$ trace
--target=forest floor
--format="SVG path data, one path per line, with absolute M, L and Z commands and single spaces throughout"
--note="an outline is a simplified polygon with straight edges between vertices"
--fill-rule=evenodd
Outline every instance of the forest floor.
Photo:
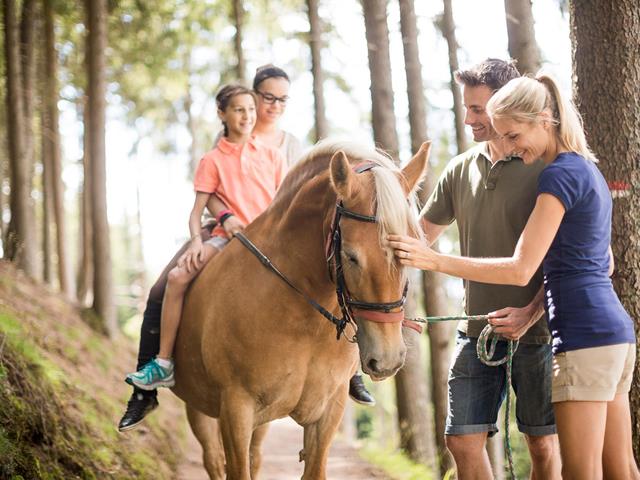
M 298 460 L 303 441 L 303 430 L 292 419 L 286 418 L 272 422 L 263 447 L 264 458 L 260 476 L 260 480 L 293 480 L 301 478 L 304 467 Z M 353 446 L 338 438 L 333 443 L 329 457 L 327 473 L 328 479 L 339 480 L 392 479 L 387 474 L 360 458 L 357 451 Z M 177 480 L 208 480 L 201 463 L 201 449 L 195 437 L 189 431 L 187 442 L 186 455 L 177 472 Z
M 0 260 L 0 406 L 0 478 L 48 478 L 178 479 L 183 480 L 207 479 L 201 461 L 201 448 L 189 430 L 181 402 L 166 389 L 159 394 L 161 406 L 137 428 L 124 434 L 117 433 L 116 425 L 125 408 L 131 390 L 123 381 L 123 375 L 135 365 L 136 343 L 121 335 L 111 340 L 89 328 L 90 318 L 58 294 L 28 279 L 6 262 Z M 288 418 L 273 422 L 265 442 L 261 480 L 287 480 L 300 478 L 304 465 L 298 461 L 298 453 L 302 446 L 302 429 Z M 328 478 L 337 480 L 388 479 L 387 475 L 360 458 L 355 448 L 337 438 L 329 455 Z

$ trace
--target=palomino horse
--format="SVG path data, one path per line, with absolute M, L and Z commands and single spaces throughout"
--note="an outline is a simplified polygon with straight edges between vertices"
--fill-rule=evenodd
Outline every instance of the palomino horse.
M 430 145 L 426 144 L 402 171 L 376 150 L 347 144 L 325 142 L 315 147 L 287 176 L 271 206 L 243 232 L 298 289 L 336 316 L 342 309 L 345 320 L 356 319 L 336 341 L 336 326 L 317 312 L 306 299 L 262 263 L 236 238 L 204 268 L 187 295 L 175 351 L 176 369 L 175 393 L 186 402 L 191 427 L 203 446 L 205 465 L 212 479 L 224 475 L 216 449 L 219 429 L 223 440 L 228 479 L 247 480 L 256 476 L 260 461 L 257 451 L 268 421 L 289 415 L 304 428 L 304 479 L 324 479 L 329 446 L 344 412 L 349 379 L 360 361 L 364 372 L 377 381 L 393 375 L 403 364 L 406 351 L 401 330 L 402 306 L 406 281 L 402 269 L 386 246 L 385 237 L 392 232 L 418 236 L 420 231 L 411 194 L 424 175 Z M 338 305 L 335 278 L 343 278 L 343 306 Z M 357 345 L 349 341 L 357 328 Z M 330 241 L 338 230 L 339 242 Z M 367 162 L 364 169 L 355 166 Z

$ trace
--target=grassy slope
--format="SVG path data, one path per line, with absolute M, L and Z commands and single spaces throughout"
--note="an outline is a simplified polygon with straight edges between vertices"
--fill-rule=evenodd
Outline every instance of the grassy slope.
M 47 290 L 31 282 L 5 262 L 0 262 L 0 478 L 17 479 L 65 479 L 76 478 L 153 479 L 172 478 L 184 438 L 184 417 L 178 400 L 166 391 L 160 396 L 161 408 L 149 416 L 144 426 L 124 435 L 117 432 L 116 426 L 131 390 L 122 380 L 124 373 L 135 365 L 135 353 L 130 342 L 123 338 L 111 341 L 93 332 L 81 319 L 78 309 Z

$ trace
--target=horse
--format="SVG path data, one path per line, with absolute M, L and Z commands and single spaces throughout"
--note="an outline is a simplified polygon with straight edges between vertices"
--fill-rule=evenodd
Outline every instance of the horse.
M 315 146 L 287 175 L 271 205 L 244 230 L 244 242 L 235 239 L 201 271 L 187 293 L 175 348 L 175 394 L 185 402 L 190 426 L 203 448 L 204 463 L 210 478 L 223 478 L 225 457 L 227 478 L 237 480 L 256 479 L 261 461 L 259 450 L 268 422 L 288 415 L 304 428 L 303 450 L 304 468 L 303 479 L 325 479 L 329 446 L 342 417 L 348 396 L 348 382 L 360 362 L 364 372 L 376 381 L 392 376 L 403 366 L 406 350 L 402 333 L 403 305 L 406 292 L 406 276 L 384 240 L 390 232 L 420 236 L 414 195 L 425 174 L 430 144 L 426 143 L 402 170 L 386 156 L 373 148 L 346 142 L 326 141 Z M 222 438 L 224 457 L 217 450 Z

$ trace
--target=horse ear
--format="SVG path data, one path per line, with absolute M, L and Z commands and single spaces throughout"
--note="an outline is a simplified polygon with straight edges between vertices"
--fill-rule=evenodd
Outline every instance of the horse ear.
M 353 174 L 346 155 L 342 150 L 338 150 L 332 157 L 330 162 L 331 180 L 334 188 L 340 198 L 349 198 L 351 194 L 352 180 Z
M 431 141 L 427 141 L 422 144 L 419 150 L 406 166 L 402 169 L 402 173 L 405 180 L 405 191 L 407 195 L 416 190 L 422 182 L 426 174 L 431 145 Z

